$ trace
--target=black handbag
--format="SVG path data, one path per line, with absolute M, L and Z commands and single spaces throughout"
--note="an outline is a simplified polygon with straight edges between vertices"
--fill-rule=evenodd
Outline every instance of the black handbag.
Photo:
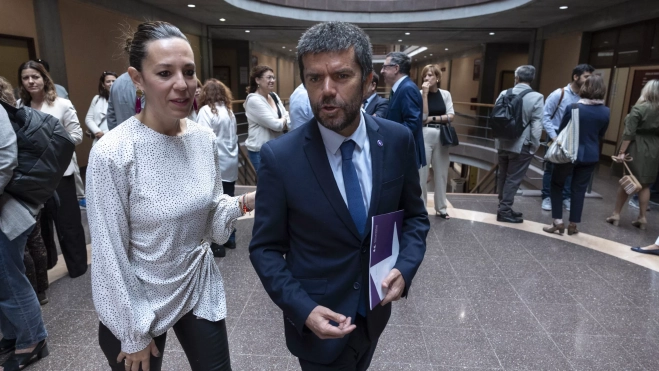
M 459 145 L 459 140 L 455 128 L 450 124 L 450 117 L 448 123 L 442 127 L 441 127 L 439 135 L 441 145 L 446 146 L 450 146 L 450 147 Z M 448 119 L 448 114 L 447 117 Z

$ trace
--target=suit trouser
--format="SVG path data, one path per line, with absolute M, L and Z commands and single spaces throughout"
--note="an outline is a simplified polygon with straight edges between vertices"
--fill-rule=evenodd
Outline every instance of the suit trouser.
M 355 321 L 356 329 L 349 334 L 348 342 L 340 355 L 331 364 L 320 364 L 299 358 L 300 365 L 303 371 L 365 371 L 369 367 L 377 345 L 378 339 L 371 340 L 367 332 L 366 319 L 360 315 L 356 315 Z
M 177 321 L 173 328 L 177 338 L 187 357 L 193 371 L 231 371 L 229 348 L 225 320 L 213 322 L 197 317 L 190 311 Z M 121 343 L 106 326 L 99 322 L 99 344 L 108 361 L 112 371 L 125 371 L 125 361 L 117 362 L 117 358 L 121 350 Z M 160 353 L 160 357 L 150 356 L 150 371 L 161 371 L 166 342 L 167 332 L 165 333 L 153 339 Z
M 439 129 L 430 127 L 423 127 L 423 133 L 426 158 L 433 168 L 434 180 L 434 199 L 435 209 L 437 213 L 445 214 L 447 206 L 446 195 L 446 191 L 450 161 L 449 147 L 441 145 L 439 137 Z M 429 165 L 419 168 L 419 173 L 422 191 L 422 198 L 427 205 L 427 181 L 429 170 Z
M 585 199 L 585 194 L 592 175 L 596 167 L 597 163 L 569 163 L 565 164 L 555 164 L 551 180 L 552 219 L 562 219 L 562 192 L 565 186 L 567 178 L 571 176 L 571 200 L 569 221 L 575 223 L 580 223 Z
M 499 169 L 497 183 L 498 196 L 499 200 L 498 213 L 503 214 L 508 214 L 512 212 L 512 207 L 514 202 L 514 198 L 530 164 L 533 156 L 530 152 L 530 145 L 524 145 L 521 150 L 520 154 L 504 150 L 498 150 L 498 159 Z

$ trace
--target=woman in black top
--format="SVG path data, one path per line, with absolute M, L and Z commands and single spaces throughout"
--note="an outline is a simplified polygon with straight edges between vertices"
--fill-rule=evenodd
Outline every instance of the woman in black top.
M 448 91 L 439 89 L 442 74 L 439 66 L 431 64 L 424 67 L 422 74 L 424 81 L 421 92 L 423 99 L 423 120 L 424 124 L 423 133 L 427 161 L 433 169 L 435 187 L 434 192 L 434 203 L 437 216 L 446 219 L 450 218 L 447 212 L 446 189 L 449 166 L 449 147 L 441 145 L 439 135 L 442 126 L 453 120 L 454 112 L 451 95 Z M 428 165 L 419 170 L 424 203 L 427 199 Z

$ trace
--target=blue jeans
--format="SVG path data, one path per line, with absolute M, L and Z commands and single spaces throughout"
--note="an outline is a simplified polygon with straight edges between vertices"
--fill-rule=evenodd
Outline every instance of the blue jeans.
M 35 292 L 25 274 L 25 268 L 23 260 L 26 242 L 33 228 L 33 226 L 11 242 L 4 233 L 0 230 L 0 329 L 5 339 L 16 339 L 16 349 L 25 349 L 45 339 L 47 334 L 43 321 L 39 302 Z
M 250 150 L 248 150 L 249 156 L 249 158 L 255 169 L 258 175 L 258 171 L 260 166 L 260 161 L 261 157 L 260 156 L 260 152 L 254 152 Z
M 545 164 L 545 170 L 543 176 L 542 199 L 550 198 L 551 194 L 551 183 L 552 175 L 555 164 L 547 161 Z M 571 200 L 571 192 L 572 174 L 569 174 L 565 180 L 565 182 L 562 194 L 564 200 Z

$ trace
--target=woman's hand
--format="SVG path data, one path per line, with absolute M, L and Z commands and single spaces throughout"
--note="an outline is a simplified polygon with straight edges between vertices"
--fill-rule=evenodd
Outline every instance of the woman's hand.
M 430 85 L 430 83 L 428 82 L 424 82 L 422 85 L 422 89 L 423 95 L 427 95 L 429 91 Z
M 105 134 L 101 131 L 99 131 L 99 132 L 95 134 L 96 139 L 99 139 Z
M 248 209 L 253 210 L 255 209 L 255 192 L 251 192 L 247 194 L 246 194 L 244 199 L 247 207 Z
M 138 371 L 140 368 L 140 363 L 142 367 L 142 371 L 149 371 L 150 367 L 150 356 L 152 355 L 155 357 L 160 357 L 161 355 L 156 346 L 154 341 L 152 340 L 148 346 L 144 349 L 136 353 L 128 354 L 124 352 L 120 352 L 116 362 L 120 362 L 125 359 L 125 371 Z

